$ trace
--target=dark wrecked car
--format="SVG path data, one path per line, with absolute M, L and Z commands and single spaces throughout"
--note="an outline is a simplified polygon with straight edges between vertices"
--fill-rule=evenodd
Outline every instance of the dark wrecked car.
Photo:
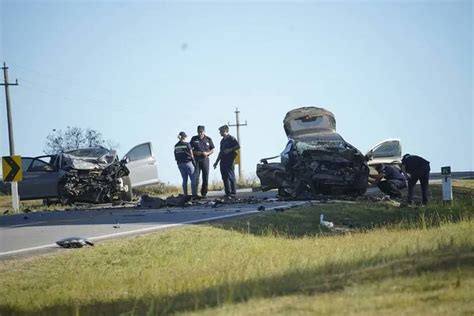
M 289 140 L 284 150 L 281 154 L 281 163 L 268 162 L 269 159 L 277 158 L 279 156 L 263 159 L 257 166 L 257 173 L 263 190 L 278 189 L 280 197 L 287 197 L 312 196 L 320 194 L 353 194 L 358 195 L 363 194 L 367 191 L 369 169 L 365 155 L 344 140 L 336 131 L 336 122 L 333 113 L 322 108 L 314 107 L 301 107 L 288 112 L 284 119 L 284 129 Z
M 152 152 L 152 143 L 144 143 L 134 147 L 120 160 L 115 151 L 100 147 L 77 149 L 53 155 L 34 157 L 22 157 L 23 180 L 18 183 L 18 189 L 20 200 L 42 199 L 47 203 L 58 201 L 65 204 L 77 202 L 98 203 L 106 203 L 115 200 L 132 201 L 132 188 L 151 184 L 158 183 L 156 160 Z

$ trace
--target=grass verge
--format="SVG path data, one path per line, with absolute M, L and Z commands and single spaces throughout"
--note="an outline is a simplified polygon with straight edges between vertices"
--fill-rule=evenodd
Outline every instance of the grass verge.
M 426 208 L 397 208 L 386 204 L 361 202 L 317 205 L 278 212 L 263 212 L 257 215 L 205 225 L 198 225 L 176 230 L 99 243 L 96 247 L 70 250 L 56 255 L 0 262 L 0 314 L 25 314 L 90 315 L 104 314 L 151 315 L 177 313 L 216 314 L 388 314 L 420 314 L 473 313 L 474 259 L 473 208 L 468 189 L 456 190 L 454 205 L 433 204 Z M 344 234 L 320 228 L 317 220 L 322 211 L 329 220 L 351 229 Z

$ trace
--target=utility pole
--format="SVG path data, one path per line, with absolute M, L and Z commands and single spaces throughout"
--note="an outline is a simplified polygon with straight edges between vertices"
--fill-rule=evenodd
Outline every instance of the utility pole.
M 240 112 L 237 107 L 235 111 L 236 117 L 236 124 L 232 124 L 228 123 L 228 126 L 236 126 L 237 128 L 237 140 L 240 145 L 241 145 L 240 136 L 239 126 L 247 126 L 247 121 L 245 121 L 245 124 L 240 124 L 239 121 L 239 114 Z M 242 145 L 239 150 L 238 161 L 238 167 L 239 177 L 239 181 L 242 181 L 242 154 L 241 156 L 242 149 Z
M 4 83 L 0 85 L 5 86 L 5 90 L 7 113 L 7 117 L 9 138 L 9 142 L 10 156 L 14 156 L 15 152 L 13 132 L 12 117 L 10 104 L 9 85 L 16 86 L 18 85 L 18 80 L 14 83 L 8 83 L 8 68 L 4 62 L 2 67 L 4 75 Z M 12 205 L 14 212 L 18 212 L 19 208 L 18 184 L 16 181 L 12 181 L 11 183 Z

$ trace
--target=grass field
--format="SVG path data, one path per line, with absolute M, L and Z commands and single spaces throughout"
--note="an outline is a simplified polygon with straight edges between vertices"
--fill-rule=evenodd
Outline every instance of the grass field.
M 265 212 L 236 219 L 123 239 L 103 242 L 92 248 L 73 249 L 39 257 L 0 261 L 0 314 L 111 315 L 152 315 L 177 313 L 211 315 L 335 314 L 372 315 L 386 314 L 437 315 L 473 315 L 474 309 L 474 214 L 472 182 L 463 182 L 455 187 L 453 204 L 447 205 L 434 201 L 426 208 L 399 208 L 389 204 L 364 201 L 347 203 L 321 204 L 278 212 Z M 319 226 L 320 212 L 342 229 L 330 230 Z M 440 188 L 432 185 L 434 200 L 439 200 Z

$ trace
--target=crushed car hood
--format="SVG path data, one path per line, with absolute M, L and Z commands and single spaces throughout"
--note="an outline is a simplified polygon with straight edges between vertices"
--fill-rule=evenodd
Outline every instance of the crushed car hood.
M 302 107 L 289 111 L 286 115 L 283 121 L 285 131 L 288 137 L 293 138 L 302 137 L 300 136 L 324 132 L 336 132 L 336 121 L 333 113 L 322 108 L 314 107 Z
M 91 148 L 79 149 L 66 152 L 62 154 L 62 160 L 61 164 L 63 169 L 66 170 L 74 169 L 77 170 L 101 170 L 107 168 L 111 163 L 116 163 L 118 159 L 115 151 L 100 147 L 95 148 Z

